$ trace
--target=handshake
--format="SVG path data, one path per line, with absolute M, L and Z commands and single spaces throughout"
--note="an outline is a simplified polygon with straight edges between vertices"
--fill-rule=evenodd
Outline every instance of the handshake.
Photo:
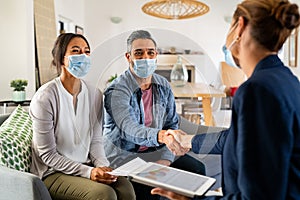
M 195 135 L 189 135 L 183 131 L 181 130 L 168 130 L 166 131 L 160 131 L 159 136 L 160 139 L 159 140 L 160 142 L 165 144 L 172 153 L 179 156 L 186 154 L 192 147 L 191 141 L 194 136 Z

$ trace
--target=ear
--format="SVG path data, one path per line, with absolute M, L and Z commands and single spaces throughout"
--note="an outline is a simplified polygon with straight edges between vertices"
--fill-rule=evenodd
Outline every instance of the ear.
M 61 64 L 62 67 L 65 67 L 69 65 L 69 61 L 67 57 L 64 56 L 63 60 Z
M 129 63 L 130 63 L 132 59 L 131 60 L 131 56 L 130 53 L 126 52 L 125 55 L 126 58 Z
M 246 25 L 246 23 L 244 17 L 240 16 L 238 19 L 238 23 L 236 31 L 237 32 L 239 37 L 240 37 L 245 29 Z

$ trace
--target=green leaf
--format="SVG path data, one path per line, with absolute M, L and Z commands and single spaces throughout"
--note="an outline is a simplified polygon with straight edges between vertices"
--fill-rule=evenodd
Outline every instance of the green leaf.
M 14 88 L 14 91 L 25 91 L 25 87 L 28 85 L 28 81 L 27 80 L 17 79 L 16 80 L 12 80 L 10 83 L 10 87 Z

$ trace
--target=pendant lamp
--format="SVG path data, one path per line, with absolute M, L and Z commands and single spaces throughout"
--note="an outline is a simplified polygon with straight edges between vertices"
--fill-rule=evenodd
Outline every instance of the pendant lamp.
M 153 0 L 143 5 L 142 10 L 145 13 L 152 16 L 160 18 L 169 19 L 186 19 L 200 16 L 205 14 L 209 11 L 209 7 L 205 4 L 201 2 L 194 0 Z

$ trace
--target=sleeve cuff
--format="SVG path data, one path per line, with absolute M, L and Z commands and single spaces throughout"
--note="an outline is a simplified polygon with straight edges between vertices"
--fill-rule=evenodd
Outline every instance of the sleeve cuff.
M 93 168 L 94 167 L 89 167 L 88 165 L 86 171 L 83 175 L 83 177 L 90 179 L 91 177 L 91 172 Z
M 158 141 L 158 134 L 160 130 L 161 129 L 155 129 L 151 128 L 154 130 L 151 130 L 149 140 L 150 141 L 156 146 L 160 146 L 161 145 Z

